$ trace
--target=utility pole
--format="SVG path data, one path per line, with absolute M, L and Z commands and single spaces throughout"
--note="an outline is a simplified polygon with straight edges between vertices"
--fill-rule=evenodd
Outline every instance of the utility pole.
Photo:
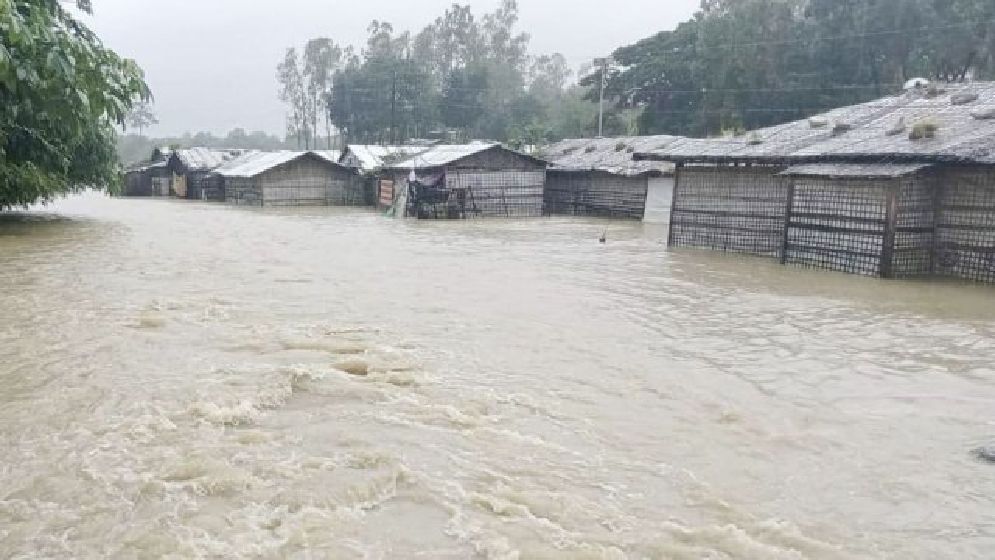
M 397 72 L 395 67 L 392 74 L 392 83 L 391 106 L 390 140 L 390 145 L 396 145 L 395 133 L 396 115 L 396 104 L 397 82 Z
M 604 129 L 604 101 L 605 91 L 607 84 L 607 71 L 609 60 L 606 56 L 605 58 L 596 59 L 595 62 L 601 66 L 601 78 L 599 102 L 599 114 L 598 137 L 603 137 Z

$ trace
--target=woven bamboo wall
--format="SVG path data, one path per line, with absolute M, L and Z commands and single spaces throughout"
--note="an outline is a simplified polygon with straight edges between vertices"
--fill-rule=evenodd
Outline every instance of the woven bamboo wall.
M 123 196 L 130 197 L 147 197 L 154 196 L 151 174 L 146 170 L 141 171 L 131 171 L 125 174 L 125 182 Z
M 191 172 L 187 174 L 187 187 L 186 198 L 196 200 L 218 200 L 219 196 L 212 188 L 209 172 Z
M 347 169 L 334 167 L 314 159 L 300 159 L 286 165 L 275 168 L 252 178 L 230 177 L 225 179 L 225 200 L 236 205 L 273 206 L 361 206 L 366 204 L 367 195 L 362 182 L 358 177 Z
M 936 204 L 937 196 L 936 183 L 932 175 L 923 175 L 902 180 L 899 186 L 897 202 L 898 210 L 895 233 L 892 271 L 895 278 L 906 278 L 928 276 L 932 274 L 934 269 L 935 228 Z
M 257 178 L 263 194 L 263 205 L 268 206 L 322 206 L 328 204 L 330 193 L 345 191 L 344 187 L 333 184 L 335 179 L 327 166 L 310 159 L 302 159 L 266 172 Z
M 783 262 L 856 274 L 877 276 L 883 273 L 882 261 L 887 225 L 887 194 L 891 184 L 889 180 L 796 179 L 794 183 Z
M 478 217 L 539 217 L 543 215 L 544 205 L 545 171 L 516 170 L 500 171 L 480 169 L 450 169 L 446 175 L 446 187 L 452 189 L 468 188 L 468 207 L 474 210 L 473 214 Z
M 223 179 L 225 202 L 234 205 L 239 205 L 262 206 L 263 202 L 262 191 L 253 178 L 234 177 L 227 177 Z
M 949 169 L 940 178 L 941 188 L 939 211 L 937 221 L 936 272 L 943 275 L 990 283 L 995 282 L 995 170 L 988 168 Z
M 675 203 L 672 209 L 670 245 L 703 248 L 775 257 L 780 256 L 784 238 L 788 190 L 785 182 L 775 176 L 783 168 L 775 167 L 684 167 L 679 169 L 676 178 Z
M 214 201 L 225 201 L 225 194 L 223 184 L 223 179 L 218 175 L 211 174 L 204 178 L 200 183 L 199 188 L 200 199 Z
M 549 171 L 546 178 L 545 201 L 547 214 L 620 218 L 629 219 L 642 219 L 645 211 L 648 181 L 647 176 L 625 176 L 593 171 L 576 172 L 560 171 Z

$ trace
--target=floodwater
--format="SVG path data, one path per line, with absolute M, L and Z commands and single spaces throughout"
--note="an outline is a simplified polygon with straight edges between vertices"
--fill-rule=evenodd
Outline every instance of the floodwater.
M 390 220 L 368 211 L 333 209 L 258 211 L 166 200 L 117 200 L 86 194 L 33 212 L 0 215 L 0 558 L 662 559 L 693 560 L 991 559 L 995 554 L 995 466 L 972 458 L 971 449 L 995 441 L 995 288 L 960 284 L 890 282 L 785 267 L 760 259 L 665 249 L 663 225 L 573 219 L 444 223 Z

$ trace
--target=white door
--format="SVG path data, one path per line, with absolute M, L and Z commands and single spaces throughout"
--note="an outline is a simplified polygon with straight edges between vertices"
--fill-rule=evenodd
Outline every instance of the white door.
M 644 221 L 654 223 L 669 223 L 672 203 L 673 199 L 674 181 L 674 177 L 660 177 L 656 178 L 650 178 L 649 181 Z

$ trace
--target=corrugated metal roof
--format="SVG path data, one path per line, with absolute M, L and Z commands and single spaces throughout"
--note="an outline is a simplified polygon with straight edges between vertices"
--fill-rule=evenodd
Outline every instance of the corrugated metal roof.
M 326 160 L 337 164 L 340 162 L 343 152 L 338 150 L 313 150 L 312 152 Z
M 781 176 L 798 177 L 854 178 L 898 178 L 914 174 L 923 170 L 931 168 L 932 164 L 807 164 L 790 167 L 780 174 Z
M 216 149 L 197 147 L 196 148 L 182 149 L 176 150 L 173 155 L 177 158 L 181 165 L 189 171 L 211 171 L 219 167 L 230 160 L 240 157 L 252 151 L 241 149 Z
M 348 145 L 339 161 L 345 165 L 358 168 L 365 172 L 372 172 L 391 164 L 398 159 L 406 159 L 429 150 L 431 146 L 390 146 L 368 145 Z
M 130 173 L 135 172 L 141 172 L 148 171 L 154 169 L 159 169 L 167 167 L 168 162 L 164 161 L 160 161 L 156 162 L 151 162 L 153 163 L 146 162 L 134 164 L 126 169 L 126 172 Z
M 235 159 L 216 169 L 217 174 L 226 177 L 239 177 L 243 178 L 254 177 L 280 166 L 304 157 L 312 156 L 336 166 L 341 166 L 320 151 L 278 151 L 276 152 L 252 152 Z
M 638 136 L 589 139 L 567 139 L 554 144 L 541 151 L 543 155 L 550 163 L 550 170 L 577 171 L 587 171 L 596 170 L 618 175 L 633 176 L 648 174 L 664 174 L 673 172 L 675 166 L 670 162 L 634 160 L 633 155 L 637 152 L 663 149 L 682 138 L 666 135 Z
M 427 151 L 407 160 L 387 166 L 396 169 L 422 169 L 443 167 L 463 159 L 497 147 L 504 149 L 500 144 L 488 142 L 475 142 L 470 144 L 454 145 L 436 145 Z M 536 158 L 523 154 L 518 154 L 523 157 L 540 161 Z
M 217 174 L 226 177 L 253 177 L 296 159 L 305 155 L 308 152 L 286 151 L 276 152 L 253 152 L 231 161 L 215 170 Z
M 637 159 L 647 158 L 674 161 L 747 161 L 808 162 L 835 161 L 839 162 L 871 160 L 995 163 L 995 82 L 977 82 L 962 84 L 938 84 L 939 92 L 920 89 L 858 105 L 839 108 L 810 118 L 762 129 L 732 138 L 681 140 L 661 149 L 638 152 Z M 931 138 L 912 139 L 910 134 L 915 126 L 927 124 L 933 129 Z

